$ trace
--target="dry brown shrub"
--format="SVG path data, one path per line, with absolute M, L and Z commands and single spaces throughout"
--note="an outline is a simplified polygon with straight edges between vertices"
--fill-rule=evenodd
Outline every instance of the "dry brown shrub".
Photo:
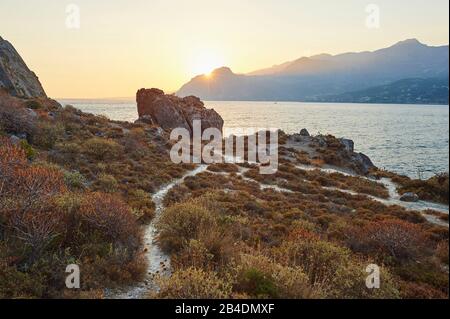
M 174 272 L 170 277 L 163 277 L 159 278 L 158 282 L 160 290 L 156 295 L 151 295 L 150 298 L 175 299 L 226 299 L 230 298 L 232 289 L 231 284 L 220 278 L 216 273 L 199 269 L 191 268 L 190 268 Z
M 100 231 L 108 240 L 115 241 L 120 241 L 132 247 L 135 247 L 139 245 L 139 229 L 131 210 L 126 204 L 112 195 L 101 193 L 92 193 L 86 195 L 81 205 L 80 210 L 81 217 L 84 223 L 86 223 L 87 227 L 93 231 Z

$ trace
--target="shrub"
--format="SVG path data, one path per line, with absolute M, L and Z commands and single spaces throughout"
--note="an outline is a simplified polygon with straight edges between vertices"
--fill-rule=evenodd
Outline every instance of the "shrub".
M 8 133 L 15 134 L 25 134 L 29 137 L 33 135 L 36 125 L 36 121 L 34 117 L 30 115 L 28 111 L 22 107 L 20 100 L 10 97 L 6 96 L 1 96 L 0 101 L 0 129 Z
M 25 273 L 21 272 L 14 267 L 10 266 L 5 262 L 0 259 L 0 299 L 32 298 L 36 296 L 42 296 L 42 295 L 46 288 L 42 277 L 38 276 L 33 276 L 29 273 Z
M 207 249 L 201 241 L 197 240 L 191 240 L 181 251 L 172 257 L 171 263 L 174 269 L 193 268 L 198 269 L 211 270 L 211 263 L 214 257 Z
M 226 299 L 231 297 L 231 285 L 218 277 L 216 273 L 194 268 L 189 268 L 187 269 L 174 272 L 170 277 L 163 278 L 159 278 L 158 285 L 160 289 L 158 293 L 152 297 L 164 299 Z
M 0 137 L 0 178 L 2 181 L 2 183 L 12 183 L 12 179 L 16 171 L 26 166 L 27 162 L 26 153 L 24 149 L 18 146 L 11 143 L 9 139 L 5 137 Z M 8 190 L 4 187 L 2 187 L 0 192 Z
M 274 250 L 275 255 L 282 265 L 294 265 L 300 267 L 308 277 L 312 286 L 320 288 L 328 298 L 398 298 L 398 291 L 390 274 L 383 267 L 381 276 L 383 283 L 381 289 L 375 289 L 371 290 L 367 289 L 365 281 L 368 275 L 365 271 L 366 267 L 370 262 L 365 265 L 352 258 L 349 250 L 319 239 L 313 236 L 304 236 L 298 239 L 286 241 L 278 248 Z
M 99 138 L 95 137 L 88 140 L 84 143 L 82 151 L 87 155 L 97 160 L 105 160 L 114 159 L 120 156 L 122 152 L 122 146 L 118 144 L 118 143 L 111 139 L 107 139 Z
M 352 236 L 352 242 L 350 245 L 353 249 L 367 254 L 372 253 L 379 253 L 394 258 L 394 261 L 400 262 L 414 258 L 428 250 L 427 245 L 428 238 L 420 226 L 401 220 L 393 219 L 395 220 L 385 220 L 377 222 L 371 222 L 360 230 L 356 230 Z
M 55 146 L 55 152 L 52 152 L 52 158 L 53 158 L 59 163 L 67 165 L 72 165 L 76 164 L 78 159 L 82 152 L 82 148 L 81 147 L 78 143 L 66 142 L 60 142 L 62 143 L 57 143 Z
M 62 137 L 64 133 L 64 128 L 61 124 L 57 123 L 45 122 L 40 122 L 37 127 L 35 134 L 33 135 L 32 142 L 37 146 L 46 149 L 52 149 L 56 143 L 58 139 Z
M 139 189 L 134 189 L 129 193 L 128 200 L 128 204 L 132 207 L 135 214 L 138 219 L 142 219 L 147 220 L 153 218 L 155 209 L 155 205 L 152 200 L 149 194 L 143 190 Z
M 27 254 L 27 261 L 32 264 L 42 255 L 45 250 L 62 232 L 61 226 L 62 220 L 60 215 L 56 212 L 51 211 L 49 212 L 42 212 L 38 213 L 34 212 L 17 212 L 10 217 L 8 222 L 8 226 L 12 231 L 15 237 L 23 243 L 25 249 L 30 250 Z
M 21 140 L 19 144 L 23 149 L 25 152 L 26 156 L 29 160 L 33 160 L 36 156 L 37 154 L 33 147 L 25 140 Z
M 449 245 L 448 241 L 443 241 L 439 243 L 436 249 L 436 256 L 438 257 L 439 261 L 447 265 L 449 264 Z
M 310 284 L 307 276 L 302 269 L 295 267 L 284 266 L 273 261 L 262 255 L 251 255 L 245 254 L 241 256 L 239 263 L 236 268 L 236 282 L 234 286 L 234 290 L 240 293 L 244 293 L 252 297 L 261 298 L 273 298 L 296 299 L 301 299 L 319 297 L 320 293 L 319 289 L 314 289 Z
M 442 268 L 437 268 L 435 263 L 431 260 L 425 260 L 419 263 L 415 261 L 411 261 L 399 266 L 394 269 L 395 272 L 401 279 L 418 284 L 425 284 L 448 294 L 449 286 L 449 278 L 448 273 L 443 271 Z
M 416 300 L 421 299 L 448 299 L 447 295 L 441 291 L 437 290 L 431 286 L 426 284 L 421 283 L 407 282 L 402 281 L 400 285 L 401 295 L 403 299 L 412 299 Z
M 118 183 L 114 176 L 106 174 L 101 174 L 98 178 L 96 182 L 96 184 L 98 187 L 98 189 L 104 192 L 109 193 L 113 193 L 117 191 L 118 189 Z
M 37 110 L 42 108 L 42 106 L 40 102 L 35 100 L 31 100 L 26 102 L 25 106 L 30 109 Z
M 45 205 L 52 196 L 62 193 L 66 191 L 61 171 L 55 168 L 38 166 L 29 166 L 26 161 L 25 152 L 21 147 L 13 145 L 7 141 L 0 149 L 0 185 L 3 185 L 0 189 L 0 197 L 1 207 L 4 211 L 17 212 L 21 212 L 37 210 L 41 211 L 46 209 Z
M 71 172 L 65 172 L 64 175 L 64 179 L 65 183 L 70 190 L 80 190 L 85 189 L 87 181 L 85 177 L 80 173 L 78 171 L 75 171 Z
M 285 265 L 296 265 L 301 267 L 307 275 L 312 285 L 318 285 L 316 286 L 326 285 L 331 282 L 337 269 L 348 262 L 350 257 L 350 252 L 344 248 L 339 247 L 325 241 L 323 241 L 314 236 L 311 236 L 283 242 L 281 246 L 275 250 L 275 254 L 280 262 Z
M 158 223 L 157 227 L 159 231 L 158 241 L 163 249 L 169 252 L 178 252 L 192 239 L 198 239 L 201 227 L 210 230 L 217 226 L 216 220 L 210 211 L 192 201 L 189 202 L 175 205 L 165 210 L 165 211 Z
M 85 196 L 80 208 L 80 212 L 82 220 L 88 231 L 98 232 L 100 234 L 107 240 L 111 242 L 115 242 L 119 241 L 125 244 L 131 248 L 136 248 L 139 244 L 139 229 L 130 208 L 124 203 L 113 196 L 108 194 L 96 193 L 92 193 Z

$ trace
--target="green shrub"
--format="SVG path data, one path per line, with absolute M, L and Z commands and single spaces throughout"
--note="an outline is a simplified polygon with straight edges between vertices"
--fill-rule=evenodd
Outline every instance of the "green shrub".
M 29 100 L 31 101 L 27 101 L 25 106 L 30 109 L 36 110 L 41 109 L 42 109 L 42 106 L 40 102 L 35 100 Z
M 118 191 L 118 183 L 114 176 L 106 174 L 101 174 L 98 178 L 96 182 L 98 189 L 104 192 L 109 193 L 113 193 Z
M 29 160 L 33 160 L 36 156 L 37 154 L 35 149 L 25 140 L 21 140 L 19 144 L 23 149 L 25 152 L 26 156 Z
M 72 172 L 65 172 L 64 175 L 64 180 L 67 186 L 70 190 L 81 190 L 85 188 L 86 186 L 87 181 L 85 177 L 80 173 L 78 171 L 74 171 Z
M 58 123 L 44 122 L 40 122 L 37 127 L 36 132 L 33 136 L 32 141 L 36 146 L 46 149 L 52 149 L 56 143 L 63 135 L 65 131 L 63 126 Z
M 111 139 L 105 139 L 96 137 L 88 140 L 85 143 L 84 142 L 82 152 L 94 159 L 99 160 L 107 160 L 114 159 L 118 157 L 122 154 L 123 147 L 113 140 Z
M 258 298 L 262 298 L 266 297 L 271 298 L 279 298 L 279 293 L 277 288 L 271 277 L 266 275 L 260 271 L 254 268 L 250 268 L 243 273 L 240 279 L 241 289 L 246 292 Z

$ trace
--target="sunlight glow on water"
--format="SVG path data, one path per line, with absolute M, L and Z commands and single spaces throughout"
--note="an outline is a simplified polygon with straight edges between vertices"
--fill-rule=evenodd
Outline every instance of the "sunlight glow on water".
M 357 151 L 367 154 L 378 167 L 417 178 L 419 170 L 423 178 L 431 177 L 436 173 L 449 170 L 449 106 L 399 105 L 334 104 L 297 103 L 293 102 L 218 102 L 205 102 L 207 107 L 215 109 L 225 120 L 225 127 L 230 129 L 251 127 L 260 128 L 280 128 L 289 133 L 297 133 L 303 128 L 307 128 L 311 134 L 323 133 L 353 139 Z M 136 103 L 129 101 L 68 101 L 61 100 L 62 105 L 70 104 L 86 112 L 105 115 L 113 120 L 128 121 L 133 121 L 137 119 Z

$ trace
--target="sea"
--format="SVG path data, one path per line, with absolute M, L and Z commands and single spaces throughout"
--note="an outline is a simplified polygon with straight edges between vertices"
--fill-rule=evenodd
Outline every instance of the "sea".
M 206 101 L 206 107 L 214 109 L 224 118 L 226 133 L 241 133 L 243 129 L 251 128 L 262 129 L 281 129 L 290 134 L 299 132 L 304 127 L 312 134 L 331 134 L 337 137 L 352 139 L 355 143 L 355 150 L 369 156 L 377 167 L 415 178 L 427 179 L 439 173 L 449 172 L 449 105 L 404 105 L 382 104 L 348 104 L 326 103 L 226 101 Z M 71 105 L 85 112 L 106 116 L 112 120 L 135 122 L 138 116 L 136 103 L 132 99 L 82 100 L 64 99 L 59 102 L 64 105 Z

